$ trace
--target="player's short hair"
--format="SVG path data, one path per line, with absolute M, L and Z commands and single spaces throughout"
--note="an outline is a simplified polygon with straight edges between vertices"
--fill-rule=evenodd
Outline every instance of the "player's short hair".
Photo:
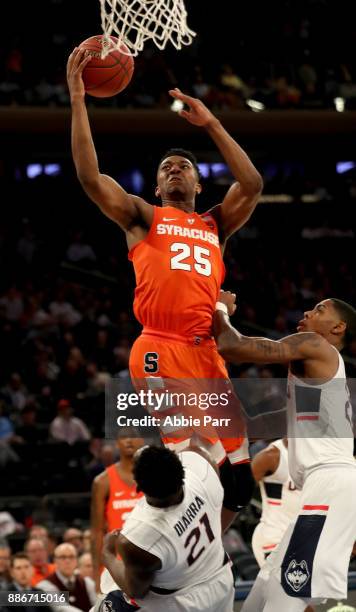
M 135 460 L 133 471 L 134 478 L 137 484 L 137 490 L 151 497 L 162 499 L 166 498 L 178 492 L 182 487 L 184 480 L 184 468 L 179 458 L 176 453 L 166 448 L 154 446 L 149 446 L 144 448 Z
M 25 560 L 29 562 L 31 565 L 31 562 L 28 555 L 27 556 L 26 552 L 21 551 L 12 555 L 10 562 L 10 567 L 13 568 L 16 560 Z
M 198 180 L 201 180 L 201 175 L 196 157 L 191 151 L 186 150 L 182 148 L 171 148 L 163 155 L 159 162 L 159 167 L 163 161 L 167 158 L 173 156 L 180 156 L 189 160 L 192 164 L 197 174 Z
M 342 300 L 335 298 L 330 298 L 333 306 L 343 322 L 345 322 L 346 326 L 344 337 L 344 344 L 347 348 L 351 342 L 356 338 L 356 309 L 352 306 Z

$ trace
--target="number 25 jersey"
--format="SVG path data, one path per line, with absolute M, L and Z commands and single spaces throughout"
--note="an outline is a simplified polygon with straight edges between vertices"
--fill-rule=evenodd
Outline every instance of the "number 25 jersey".
M 147 236 L 130 250 L 129 257 L 134 266 L 136 281 L 134 312 L 137 319 L 144 327 L 189 336 L 211 336 L 212 317 L 225 272 L 219 242 L 217 223 L 210 213 L 201 214 L 189 213 L 170 206 L 162 207 L 154 206 L 153 222 Z

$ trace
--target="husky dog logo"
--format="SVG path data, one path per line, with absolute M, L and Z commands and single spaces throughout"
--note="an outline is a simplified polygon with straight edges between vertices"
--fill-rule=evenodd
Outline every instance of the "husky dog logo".
M 112 603 L 110 600 L 105 600 L 102 602 L 101 611 L 102 612 L 113 612 L 113 608 Z
M 310 573 L 307 564 L 305 560 L 302 560 L 299 564 L 294 558 L 290 563 L 285 573 L 285 578 L 290 587 L 296 592 L 299 592 L 301 589 L 307 582 L 310 578 Z

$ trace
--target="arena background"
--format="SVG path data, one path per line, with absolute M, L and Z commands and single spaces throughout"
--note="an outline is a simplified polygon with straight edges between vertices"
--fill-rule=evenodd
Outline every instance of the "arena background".
M 34 5 L 24 2 L 2 7 L 0 66 L 0 179 L 2 199 L 0 237 L 0 469 L 1 485 L 0 512 L 9 512 L 17 524 L 0 520 L 0 538 L 6 537 L 13 551 L 21 550 L 32 522 L 46 523 L 58 542 L 67 524 L 88 528 L 91 479 L 104 467 L 110 450 L 104 442 L 104 386 L 108 376 L 119 376 L 123 384 L 128 384 L 127 362 L 131 343 L 140 331 L 132 313 L 134 279 L 122 233 L 85 196 L 75 176 L 70 151 L 70 111 L 65 79 L 66 57 L 78 42 L 100 31 L 99 1 L 42 0 Z M 172 47 L 161 53 L 149 44 L 137 60 L 132 84 L 121 95 L 105 100 L 87 99 L 101 170 L 113 176 L 127 189 L 154 203 L 155 170 L 161 154 L 172 145 L 192 149 L 201 163 L 204 191 L 197 204 L 200 212 L 220 200 L 232 177 L 206 134 L 172 113 L 167 90 L 174 86 L 203 99 L 252 158 L 264 179 L 264 192 L 257 209 L 247 226 L 231 239 L 226 254 L 227 277 L 223 287 L 238 292 L 239 307 L 233 321 L 246 331 L 278 337 L 293 330 L 302 311 L 330 294 L 356 304 L 355 277 L 356 133 L 356 104 L 355 23 L 351 17 L 351 4 L 343 0 L 273 1 L 269 3 L 241 3 L 231 14 L 231 1 L 221 0 L 207 11 L 202 2 L 186 0 L 190 25 L 198 34 L 193 45 L 178 52 Z M 239 584 L 254 577 L 257 571 L 250 549 L 251 534 L 259 516 L 257 489 L 254 504 L 242 512 L 227 544 L 234 552 Z M 89 441 L 72 444 L 53 442 L 48 432 L 60 399 L 67 399 L 91 432 Z M 281 370 L 270 368 L 232 368 L 233 376 L 282 376 Z M 356 365 L 356 342 L 347 357 L 350 378 L 354 376 Z

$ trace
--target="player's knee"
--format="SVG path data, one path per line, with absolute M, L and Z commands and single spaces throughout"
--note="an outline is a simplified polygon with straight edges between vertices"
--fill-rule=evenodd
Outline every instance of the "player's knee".
M 237 464 L 233 466 L 227 458 L 220 467 L 220 477 L 222 485 L 224 489 L 224 495 L 223 506 L 229 510 L 237 512 L 244 506 L 248 504 L 252 496 L 254 490 L 255 484 L 251 469 L 251 464 L 247 463 Z

